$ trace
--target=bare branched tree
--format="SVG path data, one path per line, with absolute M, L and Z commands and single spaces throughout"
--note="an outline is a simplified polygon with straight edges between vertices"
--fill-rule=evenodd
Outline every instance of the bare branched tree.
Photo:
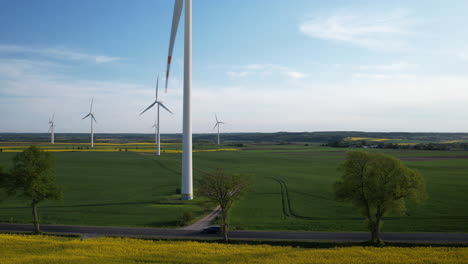
M 219 169 L 212 173 L 204 172 L 200 180 L 200 186 L 199 190 L 200 195 L 204 196 L 214 203 L 218 204 L 221 208 L 222 231 L 225 242 L 228 242 L 228 233 L 229 213 L 235 201 L 237 201 L 242 194 L 247 188 L 249 184 L 247 177 L 242 175 L 226 175 L 223 169 Z

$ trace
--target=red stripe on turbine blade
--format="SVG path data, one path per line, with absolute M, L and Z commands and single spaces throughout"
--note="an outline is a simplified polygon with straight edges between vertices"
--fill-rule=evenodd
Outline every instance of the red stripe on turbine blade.
M 172 64 L 171 63 L 172 56 L 168 56 L 168 64 Z

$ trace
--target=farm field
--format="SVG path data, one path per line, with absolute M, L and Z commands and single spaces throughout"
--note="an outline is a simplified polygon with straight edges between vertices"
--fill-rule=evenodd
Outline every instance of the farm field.
M 316 145 L 249 145 L 237 151 L 203 152 L 194 152 L 194 169 L 195 189 L 201 172 L 224 167 L 227 173 L 249 174 L 252 185 L 249 191 L 232 211 L 232 228 L 237 229 L 281 230 L 362 231 L 366 231 L 363 219 L 350 206 L 333 201 L 332 183 L 340 176 L 337 168 L 349 149 L 323 147 Z M 170 153 L 157 157 L 148 153 L 128 152 L 105 152 L 57 152 L 57 178 L 64 186 L 65 198 L 63 202 L 44 203 L 40 208 L 43 223 L 88 225 L 174 227 L 176 218 L 185 210 L 189 210 L 199 217 L 211 208 L 196 196 L 195 201 L 178 201 L 175 192 L 180 183 L 180 153 Z M 465 201 L 468 190 L 468 151 L 379 150 L 373 149 L 367 151 L 381 151 L 400 158 L 411 167 L 419 170 L 426 178 L 429 200 L 419 208 L 411 205 L 407 215 L 391 215 L 384 220 L 383 231 L 404 232 L 468 232 L 468 206 Z M 0 221 L 5 222 L 30 222 L 30 211 L 24 201 L 6 200 L 0 204 Z M 8 166 L 14 153 L 0 153 L 0 165 Z
M 434 248 L 428 247 L 405 248 L 393 247 L 378 248 L 374 247 L 341 247 L 326 249 L 309 249 L 286 246 L 252 245 L 235 245 L 200 242 L 172 241 L 153 241 L 133 239 L 111 238 L 100 238 L 84 240 L 73 238 L 21 235 L 10 235 L 0 234 L 0 262 L 5 264 L 24 263 L 160 263 L 339 263 L 451 263 L 468 263 L 468 249 L 443 247 Z
M 64 200 L 60 202 L 46 202 L 41 205 L 39 211 L 42 223 L 117 226 L 175 227 L 177 217 L 185 211 L 192 211 L 197 217 L 209 211 L 201 200 L 189 203 L 177 200 L 176 189 L 180 181 L 178 172 L 145 154 L 140 154 L 129 152 L 59 152 L 55 154 L 57 166 L 57 178 L 64 188 Z M 30 222 L 30 211 L 25 200 L 7 200 L 0 204 L 1 208 L 0 218 L 1 222 L 17 222 L 21 223 Z M 8 166 L 15 153 L 0 153 L 0 164 Z

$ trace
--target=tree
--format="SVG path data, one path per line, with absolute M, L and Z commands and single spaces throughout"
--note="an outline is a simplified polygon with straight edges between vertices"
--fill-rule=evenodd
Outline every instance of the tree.
M 3 185 L 7 190 L 10 195 L 16 195 L 31 201 L 31 205 L 35 231 L 36 233 L 40 232 L 38 215 L 37 211 L 37 207 L 40 202 L 48 200 L 57 200 L 61 199 L 63 195 L 61 186 L 56 183 L 55 172 L 55 164 L 54 157 L 49 153 L 41 150 L 35 146 L 31 146 L 22 152 L 17 154 L 13 159 L 13 167 L 10 173 L 4 177 Z
M 6 196 L 5 185 L 6 180 L 8 175 L 5 172 L 4 174 L 3 168 L 4 167 L 0 166 L 0 198 L 0 203 Z
M 222 169 L 218 169 L 215 173 L 204 173 L 200 180 L 200 187 L 198 191 L 201 195 L 207 197 L 211 201 L 220 206 L 221 210 L 222 229 L 224 241 L 228 243 L 228 225 L 230 209 L 232 208 L 233 203 L 239 199 L 239 198 L 249 185 L 246 177 L 241 175 L 226 175 Z
M 343 173 L 339 181 L 334 184 L 335 197 L 338 201 L 349 202 L 355 207 L 359 209 L 361 213 L 366 219 L 371 235 L 371 242 L 378 244 L 383 243 L 380 239 L 380 230 L 383 216 L 390 212 L 401 212 L 406 210 L 405 201 L 410 200 L 417 202 L 421 202 L 427 198 L 424 179 L 418 171 L 409 168 L 396 158 L 380 153 L 369 153 L 360 151 L 348 152 L 346 160 L 340 165 L 340 169 Z

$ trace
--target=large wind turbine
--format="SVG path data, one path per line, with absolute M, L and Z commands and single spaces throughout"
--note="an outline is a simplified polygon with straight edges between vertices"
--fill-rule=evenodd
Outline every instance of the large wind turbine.
M 90 112 L 85 116 L 81 119 L 83 120 L 88 117 L 90 117 L 91 125 L 91 148 L 95 147 L 94 146 L 94 142 L 93 137 L 94 136 L 93 131 L 93 121 L 97 123 L 97 122 L 92 111 L 93 103 L 93 99 L 92 99 L 90 108 Z
M 141 115 L 145 112 L 151 108 L 156 104 L 157 104 L 157 109 L 156 122 L 154 126 L 152 127 L 155 127 L 155 131 L 157 148 L 157 154 L 159 157 L 160 153 L 160 135 L 159 130 L 160 126 L 159 123 L 160 117 L 159 119 L 160 111 L 160 107 L 162 107 L 170 113 L 173 114 L 161 101 L 158 101 L 158 91 L 159 75 L 157 78 L 156 88 L 156 92 L 155 101 L 148 107 L 142 112 L 139 114 Z
M 192 133 L 191 110 L 191 84 L 192 62 L 191 54 L 192 44 L 192 0 L 180 0 L 175 0 L 172 25 L 170 38 L 170 42 L 168 56 L 168 61 L 166 75 L 166 93 L 167 91 L 170 68 L 172 56 L 176 34 L 182 11 L 183 5 L 183 1 L 185 1 L 185 8 L 184 51 L 184 83 L 183 106 L 183 143 L 182 166 L 181 189 L 181 200 L 193 200 L 192 156 Z
M 53 115 L 51 119 L 50 118 L 48 123 L 50 124 L 49 131 L 51 134 L 51 144 L 54 144 L 54 131 L 55 123 L 54 119 L 55 113 L 53 113 Z
M 214 127 L 213 128 L 213 129 L 217 128 L 217 135 L 218 133 L 217 143 L 219 146 L 220 142 L 220 133 L 219 128 L 220 130 L 220 124 L 226 124 L 226 123 L 219 121 L 216 114 L 215 115 L 216 123 Z

